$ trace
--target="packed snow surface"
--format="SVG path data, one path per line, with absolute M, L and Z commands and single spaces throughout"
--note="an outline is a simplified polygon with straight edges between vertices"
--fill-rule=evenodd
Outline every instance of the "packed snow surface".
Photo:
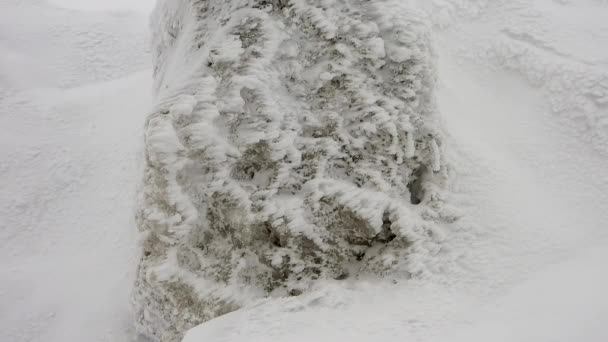
M 52 4 L 59 7 L 69 9 L 89 11 L 105 11 L 109 10 L 118 11 L 129 11 L 144 12 L 151 11 L 155 4 L 155 0 L 106 0 L 102 1 L 98 0 L 47 0 Z
M 607 341 L 608 288 L 608 197 L 608 2 L 600 0 L 495 0 L 411 0 L 406 2 L 426 12 L 438 58 L 438 106 L 444 129 L 444 155 L 451 170 L 447 201 L 461 219 L 443 227 L 443 253 L 435 256 L 425 277 L 395 283 L 373 280 L 323 282 L 304 295 L 289 298 L 257 300 L 245 308 L 210 321 L 190 331 L 184 341 L 396 341 L 446 342 L 517 341 Z M 151 4 L 134 1 L 5 0 L 0 3 L 0 275 L 0 341 L 107 341 L 135 341 L 129 301 L 138 256 L 134 217 L 135 188 L 142 172 L 144 120 L 155 101 L 149 94 L 152 84 L 147 37 L 147 14 L 138 10 Z M 190 110 L 186 100 L 176 111 L 183 113 Z
M 133 340 L 134 333 L 129 302 L 137 256 L 133 208 L 135 189 L 140 177 L 143 120 L 152 100 L 151 94 L 150 57 L 148 53 L 147 13 L 127 13 L 83 12 L 54 7 L 43 1 L 0 1 L 0 282 L 0 341 L 14 342 L 37 341 L 51 342 L 84 341 L 124 342 Z

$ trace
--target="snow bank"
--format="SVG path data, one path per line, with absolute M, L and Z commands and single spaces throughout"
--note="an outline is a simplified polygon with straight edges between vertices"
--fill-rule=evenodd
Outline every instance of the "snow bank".
M 150 56 L 145 49 L 147 15 L 138 13 L 118 15 L 100 12 L 81 13 L 53 7 L 45 1 L 33 0 L 0 1 L 0 169 L 0 341 L 59 342 L 131 342 L 134 334 L 129 301 L 139 254 L 134 245 L 137 240 L 133 219 L 135 187 L 141 175 L 143 156 L 142 123 L 152 104 Z
M 608 317 L 608 296 L 604 295 L 608 284 L 608 271 L 604 265 L 608 257 L 608 245 L 602 244 L 588 250 L 568 261 L 549 267 L 516 287 L 507 294 L 476 313 L 468 326 L 454 326 L 449 337 L 440 341 L 463 342 L 492 341 L 498 342 L 517 341 L 525 342 L 546 341 L 564 342 L 575 341 L 586 341 L 599 342 L 608 340 L 608 333 L 605 328 L 606 317 Z
M 257 298 L 301 294 L 319 279 L 342 279 L 368 274 L 414 277 L 425 274 L 425 260 L 438 252 L 442 235 L 433 222 L 442 219 L 439 189 L 447 174 L 441 153 L 442 139 L 435 119 L 434 90 L 435 72 L 426 19 L 399 1 L 378 1 L 363 4 L 338 1 L 222 1 L 160 0 L 154 15 L 155 79 L 159 99 L 157 109 L 146 121 L 147 162 L 138 220 L 140 229 L 144 232 L 143 251 L 134 297 L 140 331 L 154 340 L 176 341 L 192 326 L 239 308 Z

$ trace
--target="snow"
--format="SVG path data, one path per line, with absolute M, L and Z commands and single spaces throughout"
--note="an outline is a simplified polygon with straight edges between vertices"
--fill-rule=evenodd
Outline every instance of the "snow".
M 416 5 L 428 12 L 438 57 L 438 106 L 445 130 L 441 158 L 449 167 L 449 190 L 444 201 L 459 220 L 442 224 L 433 234 L 440 234 L 441 250 L 424 266 L 428 271 L 424 277 L 393 282 L 370 279 L 319 282 L 312 290 L 298 297 L 257 299 L 245 308 L 212 320 L 191 330 L 183 341 L 396 341 L 444 342 L 527 341 L 607 341 L 608 289 L 608 172 L 608 2 L 600 0 L 559 1 L 411 0 L 398 2 Z M 139 252 L 133 215 L 136 189 L 143 164 L 145 118 L 155 101 L 149 93 L 152 84 L 147 24 L 150 1 L 7 0 L 0 3 L 0 280 L 0 341 L 95 341 L 136 342 L 130 299 Z M 368 54 L 402 60 L 409 52 L 372 38 L 364 43 Z M 188 118 L 195 110 L 198 99 L 183 95 L 166 110 L 174 117 Z M 162 160 L 182 147 L 163 140 L 157 158 Z M 233 41 L 218 42 L 222 58 L 233 59 Z M 361 34 L 373 35 L 383 27 L 360 27 Z M 327 37 L 337 33 L 331 22 L 322 24 Z M 159 275 L 173 274 L 176 265 L 165 264 Z M 208 145 L 220 134 L 214 132 L 198 143 Z M 322 81 L 334 76 L 318 73 L 309 76 Z M 410 140 L 406 157 L 414 155 L 415 142 Z M 168 75 L 166 79 L 181 82 L 178 75 Z M 180 222 L 179 217 L 158 218 Z M 202 132 L 209 132 L 209 127 L 196 127 Z M 167 133 L 161 124 L 154 129 Z
M 96 11 L 119 10 L 124 10 L 142 12 L 148 12 L 152 10 L 156 1 L 154 0 L 106 0 L 102 1 L 98 0 L 47 0 L 54 5 L 63 8 L 77 10 Z
M 547 341 L 557 342 L 580 341 L 608 341 L 608 333 L 605 328 L 606 320 L 608 316 L 608 296 L 604 293 L 608 285 L 608 273 L 604 264 L 608 257 L 608 251 L 605 245 L 584 251 L 571 259 L 543 270 L 511 289 L 507 294 L 488 304 L 473 314 L 465 326 L 454 326 L 443 340 L 448 341 L 493 341 L 500 342 L 515 341 L 524 342 Z
M 147 13 L 136 13 L 117 16 L 113 13 L 68 11 L 51 7 L 43 1 L 2 1 L 0 8 L 0 205 L 0 341 L 103 341 L 120 342 L 133 341 L 134 332 L 130 310 L 130 296 L 137 255 L 133 204 L 141 166 L 143 140 L 141 128 L 152 99 L 149 55 L 146 48 Z

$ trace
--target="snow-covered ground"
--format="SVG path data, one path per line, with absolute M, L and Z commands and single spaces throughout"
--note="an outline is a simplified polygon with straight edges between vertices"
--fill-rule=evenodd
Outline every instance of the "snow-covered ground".
M 453 170 L 448 202 L 462 213 L 462 219 L 444 228 L 446 236 L 445 254 L 438 254 L 434 273 L 426 278 L 392 284 L 373 281 L 323 283 L 315 291 L 295 298 L 263 300 L 256 305 L 215 319 L 191 331 L 184 341 L 395 341 L 573 341 L 608 342 L 608 294 L 608 267 L 608 92 L 608 2 L 601 0 L 556 1 L 410 0 L 427 9 L 436 26 L 434 38 L 439 57 L 439 104 L 448 137 L 444 143 Z M 147 37 L 147 14 L 152 0 L 111 1 L 95 0 L 5 0 L 0 3 L 0 276 L 0 341 L 132 341 L 129 300 L 137 250 L 132 211 L 141 160 L 143 122 L 148 108 L 152 104 Z
M 0 341 L 132 341 L 132 325 L 129 313 L 129 301 L 136 256 L 136 237 L 132 211 L 141 158 L 143 120 L 151 101 L 150 57 L 148 53 L 147 12 L 118 11 L 106 12 L 84 12 L 77 9 L 55 7 L 43 1 L 8 0 L 0 2 L 0 278 Z

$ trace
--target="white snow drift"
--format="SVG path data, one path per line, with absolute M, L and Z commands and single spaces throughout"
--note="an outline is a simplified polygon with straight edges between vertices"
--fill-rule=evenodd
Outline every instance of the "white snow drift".
M 126 13 L 82 12 L 57 8 L 38 0 L 0 1 L 0 341 L 23 342 L 129 342 L 135 338 L 129 299 L 138 257 L 133 205 L 136 185 L 140 178 L 143 141 L 143 121 L 152 101 L 146 13 Z

